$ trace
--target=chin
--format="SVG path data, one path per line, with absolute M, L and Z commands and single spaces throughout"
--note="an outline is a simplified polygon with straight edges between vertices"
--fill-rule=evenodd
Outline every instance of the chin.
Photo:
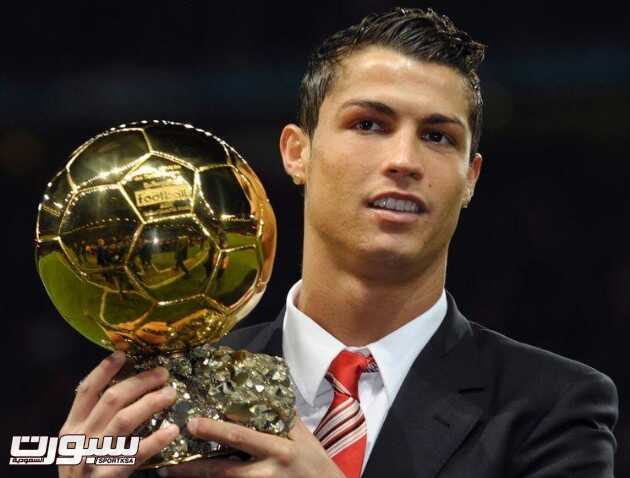
M 364 257 L 364 261 L 375 262 L 380 265 L 404 269 L 413 266 L 421 255 L 421 249 L 418 247 L 403 247 L 402 243 L 395 244 L 383 245 L 379 247 L 372 247 L 367 250 L 358 253 Z
M 418 256 L 426 246 L 419 234 L 401 234 L 377 233 L 372 235 L 368 247 L 373 251 L 386 256 Z

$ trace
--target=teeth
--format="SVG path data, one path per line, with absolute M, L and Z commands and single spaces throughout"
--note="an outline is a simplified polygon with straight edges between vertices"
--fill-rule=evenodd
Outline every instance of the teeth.
M 420 212 L 419 205 L 414 202 L 409 200 L 405 200 L 390 198 L 382 198 L 372 203 L 376 207 L 391 210 L 402 212 L 409 212 L 416 213 Z

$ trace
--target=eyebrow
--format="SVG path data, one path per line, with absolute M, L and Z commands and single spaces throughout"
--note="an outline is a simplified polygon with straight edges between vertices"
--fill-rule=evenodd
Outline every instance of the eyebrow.
M 340 110 L 342 110 L 351 107 L 360 107 L 373 110 L 391 117 L 397 116 L 396 112 L 392 108 L 385 104 L 377 101 L 356 99 L 354 100 L 349 100 L 345 102 L 341 105 Z
M 397 113 L 389 106 L 381 102 L 369 100 L 356 99 L 352 100 L 348 100 L 341 105 L 340 110 L 346 109 L 350 107 L 360 107 L 373 110 L 393 118 L 397 116 Z M 421 119 L 423 123 L 431 125 L 448 124 L 453 124 L 458 126 L 465 130 L 466 128 L 465 124 L 458 118 L 438 113 L 435 113 Z
M 437 113 L 436 113 L 424 118 L 423 122 L 431 125 L 446 124 L 454 124 L 459 126 L 465 130 L 466 128 L 465 124 L 457 117 L 452 117 Z

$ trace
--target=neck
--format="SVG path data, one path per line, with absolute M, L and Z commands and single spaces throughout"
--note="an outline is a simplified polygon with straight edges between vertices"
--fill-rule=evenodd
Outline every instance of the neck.
M 393 261 L 389 265 L 381 256 L 370 266 L 370 259 L 358 258 L 353 265 L 339 259 L 339 253 L 332 255 L 325 244 L 314 245 L 305 239 L 302 284 L 297 302 L 298 308 L 345 345 L 354 346 L 363 346 L 376 341 L 401 327 L 427 310 L 438 300 L 444 287 L 447 250 L 436 260 L 420 269 L 417 263 L 406 266 L 403 261 Z

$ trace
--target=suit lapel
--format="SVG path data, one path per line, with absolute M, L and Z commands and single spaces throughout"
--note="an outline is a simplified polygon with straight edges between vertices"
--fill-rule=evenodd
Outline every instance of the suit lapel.
M 475 394 L 483 389 L 479 369 L 477 350 L 471 336 L 470 325 L 457 309 L 452 298 L 449 294 L 447 316 L 436 333 L 415 361 L 402 385 L 382 427 L 363 475 L 367 478 L 390 476 L 432 478 L 436 475 L 474 427 L 482 414 L 482 409 L 464 397 L 468 394 Z

